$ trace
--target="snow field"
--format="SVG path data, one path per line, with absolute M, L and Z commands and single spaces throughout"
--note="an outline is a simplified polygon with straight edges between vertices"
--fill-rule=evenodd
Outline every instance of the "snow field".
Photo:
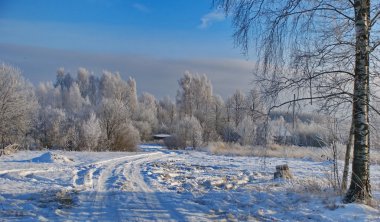
M 330 179 L 331 163 L 299 159 L 267 158 L 263 167 L 264 159 L 257 157 L 218 156 L 196 151 L 169 151 L 157 146 L 144 145 L 140 153 L 108 152 L 96 153 L 86 152 L 34 151 L 23 151 L 13 155 L 0 157 L 0 221 L 380 221 L 379 206 L 370 207 L 357 204 L 344 205 L 340 202 L 339 195 L 331 188 Z M 294 181 L 273 180 L 274 166 L 287 163 L 294 176 Z M 380 167 L 374 164 L 371 168 L 372 182 L 375 198 L 380 198 Z M 40 161 L 32 161 L 42 157 L 50 157 Z M 60 161 L 66 159 L 71 161 Z

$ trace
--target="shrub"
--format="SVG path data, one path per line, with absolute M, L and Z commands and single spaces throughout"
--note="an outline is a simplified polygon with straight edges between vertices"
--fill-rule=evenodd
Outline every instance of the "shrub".
M 230 126 L 225 126 L 227 127 L 224 127 L 222 134 L 223 141 L 226 142 L 230 143 L 234 143 L 238 142 L 241 137 L 237 131 L 234 128 Z
M 169 137 L 164 138 L 164 142 L 165 146 L 169 149 L 177 149 L 181 147 L 185 147 L 187 145 L 185 144 L 181 144 L 181 140 L 177 137 L 179 136 L 174 135 Z
M 138 145 L 140 141 L 139 137 L 140 138 L 138 130 L 131 125 L 129 124 L 123 124 L 116 132 L 112 143 L 111 144 L 111 150 L 114 151 L 136 151 L 137 149 L 137 145 Z

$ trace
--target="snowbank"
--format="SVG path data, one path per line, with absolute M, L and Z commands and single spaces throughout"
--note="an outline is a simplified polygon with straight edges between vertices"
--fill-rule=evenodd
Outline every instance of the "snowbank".
M 74 162 L 73 159 L 67 157 L 63 155 L 55 154 L 54 154 L 50 152 L 46 152 L 40 156 L 32 159 L 31 162 L 36 163 L 67 163 Z

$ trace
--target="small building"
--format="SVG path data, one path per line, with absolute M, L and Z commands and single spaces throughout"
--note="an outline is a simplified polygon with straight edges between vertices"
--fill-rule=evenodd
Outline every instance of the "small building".
M 153 139 L 156 140 L 165 140 L 163 139 L 167 138 L 172 136 L 169 134 L 155 134 L 157 135 L 153 135 Z

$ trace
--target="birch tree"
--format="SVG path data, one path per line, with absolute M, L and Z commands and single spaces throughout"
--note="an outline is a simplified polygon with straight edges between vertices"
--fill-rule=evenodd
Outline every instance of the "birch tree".
M 339 108 L 341 105 L 352 106 L 352 114 L 354 129 L 354 155 L 353 159 L 351 183 L 345 198 L 345 202 L 365 202 L 372 198 L 369 177 L 369 113 L 370 84 L 376 76 L 375 71 L 370 72 L 377 64 L 377 48 L 380 44 L 378 33 L 379 29 L 377 22 L 380 16 L 379 1 L 372 5 L 369 0 L 350 0 L 346 1 L 326 0 L 287 0 L 283 1 L 249 0 L 214 0 L 216 5 L 223 8 L 227 14 L 232 14 L 232 22 L 235 28 L 234 37 L 236 45 L 241 46 L 245 53 L 254 45 L 257 52 L 258 65 L 256 72 L 256 81 L 262 85 L 262 91 L 271 97 L 273 103 L 272 108 L 291 103 L 293 101 L 280 101 L 279 94 L 297 94 L 297 101 L 304 101 L 317 102 L 328 110 Z

